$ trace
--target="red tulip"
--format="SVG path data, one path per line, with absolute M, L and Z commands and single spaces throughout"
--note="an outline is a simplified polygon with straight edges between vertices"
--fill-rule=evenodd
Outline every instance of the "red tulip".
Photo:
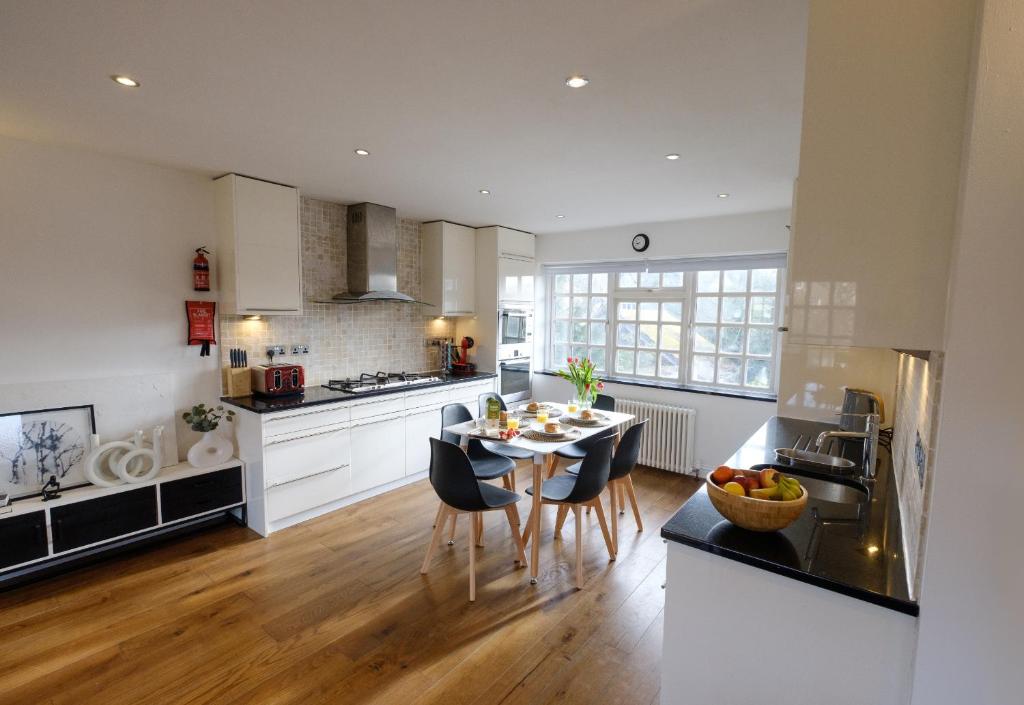
M 574 363 L 573 362 L 573 358 L 572 357 L 568 357 L 567 359 L 567 363 L 570 364 Z
M 603 390 L 605 386 L 603 382 L 598 382 L 597 386 L 598 390 Z

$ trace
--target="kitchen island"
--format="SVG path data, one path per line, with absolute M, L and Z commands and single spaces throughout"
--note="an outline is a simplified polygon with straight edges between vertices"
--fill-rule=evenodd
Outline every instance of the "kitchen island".
M 666 523 L 661 532 L 668 545 L 662 703 L 720 702 L 733 704 L 773 702 L 773 697 L 791 703 L 901 704 L 908 701 L 918 607 L 909 594 L 904 563 L 895 483 L 888 454 L 880 451 L 877 477 L 873 483 L 860 480 L 859 466 L 841 478 L 802 468 L 780 469 L 809 485 L 823 478 L 840 481 L 836 492 L 811 491 L 806 510 L 796 522 L 780 532 L 756 533 L 732 525 L 715 510 L 703 487 Z M 774 450 L 803 443 L 836 425 L 773 416 L 724 464 L 741 468 L 777 463 Z M 862 442 L 849 440 L 839 453 L 860 465 Z M 836 482 L 818 486 L 835 489 Z

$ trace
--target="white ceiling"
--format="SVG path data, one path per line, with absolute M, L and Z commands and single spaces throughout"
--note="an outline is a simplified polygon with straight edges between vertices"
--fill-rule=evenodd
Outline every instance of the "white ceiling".
M 0 0 L 0 134 L 70 144 L 215 174 L 233 171 L 295 185 L 308 195 L 349 203 L 368 200 L 395 206 L 405 217 L 452 220 L 472 225 L 502 224 L 539 233 L 788 207 L 798 159 L 807 0 L 345 0 L 190 0 L 177 2 Z M 143 83 L 138 90 L 121 89 L 107 77 L 127 73 Z M 563 80 L 578 71 L 592 80 L 584 89 L 568 89 Z M 370 158 L 352 154 L 357 146 L 371 150 Z

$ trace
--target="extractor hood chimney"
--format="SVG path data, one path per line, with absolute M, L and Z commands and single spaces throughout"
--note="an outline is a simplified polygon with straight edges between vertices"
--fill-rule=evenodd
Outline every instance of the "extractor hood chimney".
M 394 208 L 371 203 L 360 203 L 347 207 L 347 269 L 348 291 L 334 295 L 330 303 L 348 304 L 372 301 L 393 301 L 407 303 L 422 303 L 410 296 L 397 290 L 398 246 L 397 214 Z

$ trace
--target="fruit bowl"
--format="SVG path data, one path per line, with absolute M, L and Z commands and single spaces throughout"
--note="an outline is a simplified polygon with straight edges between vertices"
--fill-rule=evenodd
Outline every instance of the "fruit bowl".
M 708 495 L 715 509 L 733 524 L 752 531 L 765 532 L 777 531 L 787 527 L 797 519 L 806 507 L 808 496 L 806 488 L 801 488 L 803 494 L 796 500 L 767 500 L 732 494 L 717 485 L 708 477 L 706 483 Z

